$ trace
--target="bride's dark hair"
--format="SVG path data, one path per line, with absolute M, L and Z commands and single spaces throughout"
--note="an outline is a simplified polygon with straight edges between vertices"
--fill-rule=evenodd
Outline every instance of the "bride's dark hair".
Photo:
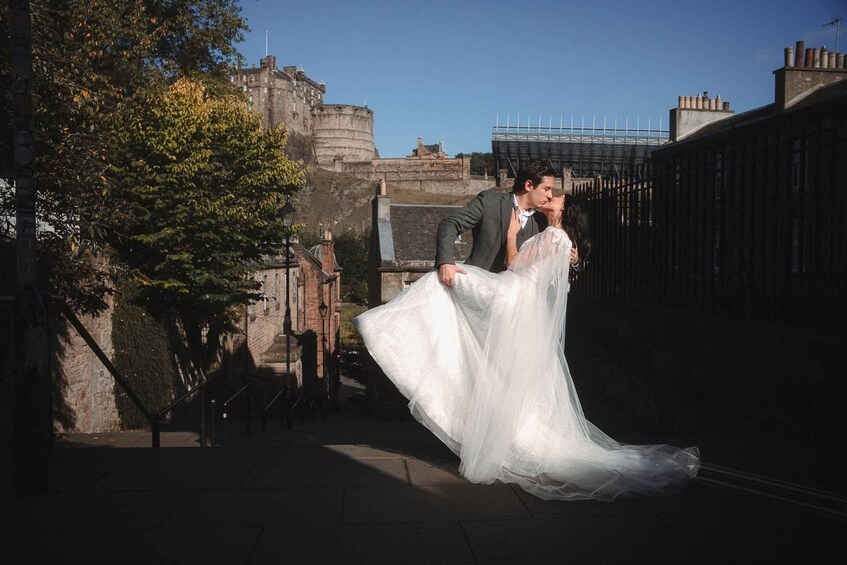
M 591 246 L 590 235 L 588 228 L 588 219 L 587 208 L 584 200 L 580 197 L 569 194 L 565 194 L 564 211 L 562 219 L 562 226 L 577 248 L 579 257 L 579 261 L 576 266 L 571 269 L 571 278 L 573 282 L 579 274 L 586 269 L 591 251 Z

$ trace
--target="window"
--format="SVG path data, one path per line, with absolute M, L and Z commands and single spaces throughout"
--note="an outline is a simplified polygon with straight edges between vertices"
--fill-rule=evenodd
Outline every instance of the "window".
M 803 161 L 804 163 L 803 139 L 796 139 L 793 143 L 793 149 L 791 169 L 791 193 L 798 193 L 802 189 Z

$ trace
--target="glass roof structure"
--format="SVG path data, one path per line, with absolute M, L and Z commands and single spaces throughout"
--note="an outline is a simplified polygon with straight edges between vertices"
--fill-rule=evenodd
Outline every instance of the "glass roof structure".
M 507 169 L 509 177 L 514 177 L 522 162 L 531 159 L 546 159 L 559 171 L 570 168 L 572 177 L 617 177 L 624 176 L 649 159 L 652 150 L 668 143 L 669 133 L 667 129 L 644 128 L 546 127 L 497 125 L 492 130 L 492 149 L 496 170 Z

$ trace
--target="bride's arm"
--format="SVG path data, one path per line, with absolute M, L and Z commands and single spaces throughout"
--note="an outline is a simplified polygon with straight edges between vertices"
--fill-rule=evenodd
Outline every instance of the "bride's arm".
M 517 242 L 516 244 L 517 235 L 521 228 L 519 215 L 517 210 L 513 208 L 506 239 L 506 267 L 508 268 L 513 262 L 518 253 Z

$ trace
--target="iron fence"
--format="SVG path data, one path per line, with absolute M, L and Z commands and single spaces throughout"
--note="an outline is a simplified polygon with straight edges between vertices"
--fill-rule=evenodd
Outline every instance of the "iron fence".
M 653 159 L 622 179 L 600 179 L 574 186 L 574 192 L 587 201 L 593 244 L 591 265 L 574 290 L 591 296 L 784 324 L 845 329 L 847 313 L 847 126 L 843 100 L 839 106 L 791 113 L 696 142 L 673 144 L 654 154 Z

